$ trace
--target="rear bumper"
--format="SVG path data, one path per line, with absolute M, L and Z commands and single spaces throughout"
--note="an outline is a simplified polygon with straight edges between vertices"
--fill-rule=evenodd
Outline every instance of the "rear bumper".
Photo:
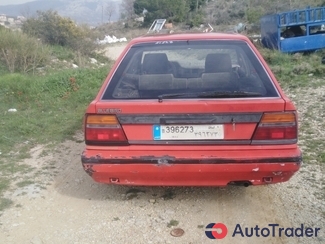
M 82 164 L 86 172 L 97 182 L 110 184 L 133 185 L 156 186 L 225 186 L 229 184 L 238 184 L 259 185 L 283 182 L 288 181 L 299 169 L 302 162 L 301 153 L 298 147 L 284 150 L 269 150 L 243 151 L 239 150 L 233 151 L 221 151 L 223 152 L 209 151 L 212 155 L 206 156 L 200 151 L 176 152 L 178 151 L 164 152 L 158 151 L 154 152 L 150 151 L 151 156 L 140 156 L 144 151 L 138 152 L 104 151 L 87 149 L 83 152 L 82 159 Z M 134 156 L 124 156 L 128 154 Z

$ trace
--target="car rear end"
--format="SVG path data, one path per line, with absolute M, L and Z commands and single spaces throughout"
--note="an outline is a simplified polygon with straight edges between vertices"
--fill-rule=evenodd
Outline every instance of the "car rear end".
M 111 71 L 97 97 L 88 107 L 85 117 L 85 137 L 86 147 L 82 155 L 82 163 L 86 172 L 97 182 L 130 185 L 193 186 L 258 185 L 288 181 L 299 169 L 301 162 L 301 153 L 297 145 L 297 114 L 292 102 L 284 95 L 270 70 L 258 52 L 245 37 L 238 35 L 208 34 L 181 34 L 138 38 L 130 43 Z

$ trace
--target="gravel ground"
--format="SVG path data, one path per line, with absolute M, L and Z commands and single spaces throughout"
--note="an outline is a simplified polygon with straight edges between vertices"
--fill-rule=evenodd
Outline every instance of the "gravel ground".
M 301 171 L 288 182 L 282 184 L 244 188 L 240 187 L 213 188 L 207 187 L 132 187 L 97 184 L 83 171 L 80 161 L 80 154 L 83 149 L 84 145 L 75 141 L 83 141 L 81 131 L 75 137 L 74 141 L 67 141 L 44 157 L 42 153 L 44 146 L 40 145 L 31 151 L 32 158 L 26 159 L 23 163 L 39 168 L 41 173 L 35 177 L 35 182 L 40 182 L 44 184 L 35 184 L 9 192 L 6 197 L 11 198 L 17 205 L 5 211 L 0 218 L 0 237 L 1 243 L 122 243 L 194 243 L 215 243 L 217 240 L 209 240 L 205 234 L 205 226 L 210 223 L 224 223 L 228 228 L 228 236 L 219 243 L 325 243 L 325 226 L 324 181 L 324 168 L 315 164 L 304 164 Z M 277 224 L 284 228 L 304 226 L 314 228 L 321 228 L 318 237 L 311 238 L 305 237 L 251 237 L 231 236 L 237 223 L 244 227 L 268 227 L 268 224 Z M 309 95 L 313 94 L 313 98 L 324 95 L 321 91 L 307 90 L 293 98 L 297 101 L 308 101 L 308 106 L 304 103 L 298 104 L 302 116 L 313 108 L 320 106 L 317 99 L 309 99 Z M 181 228 L 186 232 L 180 237 L 173 237 L 170 232 L 175 228 Z M 108 52 L 111 56 L 113 52 L 121 52 L 114 46 Z M 323 126 L 322 121 L 313 126 Z

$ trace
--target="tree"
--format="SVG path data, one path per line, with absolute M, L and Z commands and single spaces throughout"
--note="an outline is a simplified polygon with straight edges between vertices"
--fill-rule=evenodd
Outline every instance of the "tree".
M 258 23 L 259 20 L 262 16 L 262 11 L 264 11 L 260 8 L 256 8 L 258 7 L 254 8 L 247 9 L 246 14 L 247 21 L 250 23 Z
M 51 10 L 46 12 L 38 11 L 36 17 L 28 19 L 23 23 L 22 28 L 23 32 L 31 36 L 35 36 L 40 39 L 45 43 L 52 45 L 57 45 L 69 47 L 79 53 L 84 54 L 88 54 L 93 52 L 97 48 L 93 41 L 89 38 L 91 35 L 90 29 L 84 26 L 77 26 L 71 19 L 62 17 L 56 12 Z
M 36 36 L 46 43 L 53 45 L 59 45 L 64 46 L 68 45 L 68 40 L 79 35 L 79 30 L 71 19 L 62 17 L 58 15 L 59 14 L 55 11 L 50 10 L 45 12 L 39 11 L 37 12 L 37 16 L 33 18 L 28 19 L 24 23 L 22 27 L 23 32 L 31 35 Z
M 190 11 L 196 12 L 204 5 L 209 1 L 206 0 L 187 0 L 188 2 L 188 6 L 189 4 Z
M 122 0 L 120 7 L 121 7 L 121 13 L 122 19 L 126 19 L 127 21 L 133 19 L 135 17 L 134 4 L 135 0 Z
M 112 21 L 111 20 L 112 15 L 113 15 L 116 10 L 116 6 L 115 6 L 114 2 L 109 2 L 108 4 L 107 2 L 105 9 L 105 13 L 108 18 L 108 22 Z

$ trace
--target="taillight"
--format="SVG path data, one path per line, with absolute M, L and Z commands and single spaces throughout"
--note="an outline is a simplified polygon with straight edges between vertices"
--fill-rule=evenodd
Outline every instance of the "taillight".
M 297 142 L 297 121 L 295 112 L 283 112 L 281 113 L 264 113 L 257 127 L 252 139 L 252 144 L 292 144 Z
M 128 145 L 127 139 L 122 128 L 117 119 L 115 115 L 86 115 L 85 122 L 85 138 L 86 144 L 93 145 L 104 145 L 102 144 L 111 145 Z

